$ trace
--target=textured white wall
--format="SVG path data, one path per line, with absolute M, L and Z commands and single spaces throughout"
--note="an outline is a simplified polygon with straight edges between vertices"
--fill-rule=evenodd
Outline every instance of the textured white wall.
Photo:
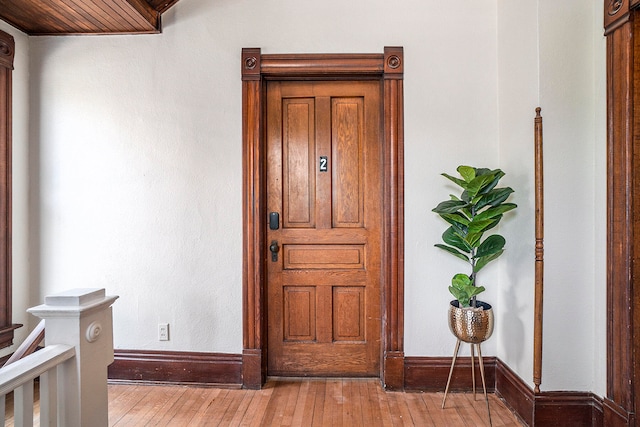
M 507 363 L 521 378 L 532 385 L 533 346 L 534 256 L 534 173 L 533 122 L 536 108 L 539 104 L 539 72 L 537 2 L 524 0 L 516 1 L 503 0 L 498 2 L 498 41 L 499 63 L 498 78 L 499 84 L 500 164 L 506 175 L 503 181 L 514 189 L 513 201 L 519 205 L 515 214 L 506 219 L 500 229 L 507 241 L 507 250 L 500 260 L 501 273 L 496 324 L 499 357 Z
M 605 77 L 605 41 L 602 28 L 602 2 L 574 0 L 564 2 L 540 1 L 540 103 L 545 109 L 545 143 L 546 176 L 545 201 L 548 213 L 545 219 L 545 321 L 543 361 L 543 381 L 547 390 L 561 389 L 590 390 L 605 394 L 605 354 L 606 331 L 604 298 L 598 298 L 606 288 L 605 234 L 606 230 L 606 141 L 605 88 L 602 83 Z
M 239 59 L 242 47 L 262 47 L 264 53 L 293 52 L 381 52 L 385 45 L 405 46 L 405 123 L 407 190 L 407 355 L 450 355 L 454 342 L 446 327 L 447 283 L 458 265 L 433 248 L 444 226 L 430 209 L 449 192 L 439 173 L 466 162 L 497 165 L 495 3 L 468 1 L 444 7 L 440 2 L 410 2 L 397 14 L 388 2 L 341 2 L 336 0 L 313 5 L 296 2 L 217 2 L 182 0 L 164 18 L 164 34 L 151 36 L 31 38 L 32 90 L 39 97 L 32 100 L 32 118 L 38 125 L 38 137 L 32 140 L 32 149 L 40 158 L 38 182 L 34 184 L 34 207 L 39 209 L 39 252 L 36 256 L 42 294 L 74 286 L 102 286 L 121 297 L 115 307 L 115 344 L 120 348 L 226 352 L 241 353 L 241 88 Z M 170 322 L 172 337 L 170 342 L 157 342 L 157 322 Z
M 520 209 L 516 219 L 503 230 L 515 253 L 502 260 L 500 303 L 498 356 L 532 385 L 533 319 L 534 269 L 534 241 L 533 140 L 534 107 L 541 106 L 544 120 L 545 226 L 545 285 L 542 390 L 592 390 L 604 395 L 606 382 L 606 327 L 604 310 L 606 214 L 604 206 L 606 189 L 605 42 L 602 32 L 602 1 L 504 1 L 499 1 L 499 79 L 500 154 L 502 167 L 515 170 L 513 186 L 522 190 L 518 198 Z
M 503 227 L 510 246 L 501 263 L 483 270 L 482 281 L 489 289 L 482 298 L 495 304 L 499 324 L 496 336 L 485 344 L 485 354 L 505 358 L 526 381 L 531 377 L 531 309 L 513 311 L 530 303 L 533 265 L 532 167 L 531 130 L 533 109 L 546 92 L 538 85 L 537 71 L 530 81 L 529 65 L 537 66 L 537 33 L 545 28 L 504 1 L 403 1 L 399 11 L 390 1 L 327 1 L 313 4 L 290 0 L 212 2 L 205 0 L 182 0 L 163 17 L 163 35 L 44 38 L 29 38 L 30 54 L 29 142 L 30 262 L 29 288 L 36 290 L 38 300 L 52 292 L 73 287 L 100 286 L 121 297 L 114 307 L 115 346 L 119 348 L 240 353 L 242 349 L 241 278 L 241 103 L 240 52 L 242 47 L 261 47 L 264 53 L 307 52 L 382 52 L 383 46 L 402 45 L 405 50 L 405 167 L 406 201 L 405 348 L 407 356 L 449 356 L 455 343 L 445 323 L 450 276 L 465 266 L 433 247 L 446 227 L 430 210 L 452 190 L 439 173 L 453 172 L 460 163 L 503 168 L 522 208 Z M 579 72 L 585 61 L 594 63 L 591 31 L 599 28 L 593 19 L 587 25 L 580 19 L 567 25 L 583 36 L 578 65 L 567 64 L 562 73 Z M 520 40 L 534 51 L 524 51 L 508 40 L 522 27 L 504 28 L 502 18 L 517 15 L 528 32 Z M 579 119 L 561 122 L 559 132 L 580 131 L 594 146 L 594 128 L 582 129 L 584 111 L 581 107 Z M 171 323 L 171 342 L 157 342 L 157 323 Z M 592 96 L 594 73 L 570 88 Z M 593 256 L 571 260 L 593 273 Z M 593 158 L 593 149 L 574 144 L 584 162 Z M 537 7 L 537 1 L 517 1 L 527 11 Z M 594 253 L 594 236 L 580 243 Z M 582 3 L 570 1 L 573 12 L 583 9 Z M 565 215 L 561 204 L 549 216 Z M 508 281 L 517 275 L 525 285 Z M 594 217 L 584 219 L 593 230 Z M 592 311 L 593 298 L 584 296 Z M 567 167 L 564 158 L 555 168 Z M 552 337 L 547 347 L 559 345 Z M 594 171 L 587 172 L 593 185 Z M 589 339 L 591 347 L 599 337 Z

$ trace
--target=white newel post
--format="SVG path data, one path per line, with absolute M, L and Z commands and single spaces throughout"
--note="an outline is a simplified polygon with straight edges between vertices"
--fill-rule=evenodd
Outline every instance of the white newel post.
M 73 427 L 97 427 L 108 426 L 108 406 L 107 367 L 114 361 L 112 318 L 112 305 L 118 296 L 105 296 L 105 289 L 76 289 L 45 297 L 45 304 L 27 310 L 32 314 L 45 320 L 45 345 L 64 344 L 76 347 L 76 357 L 69 360 L 62 367 L 58 377 L 59 383 L 58 399 L 62 403 L 59 415 L 62 426 Z

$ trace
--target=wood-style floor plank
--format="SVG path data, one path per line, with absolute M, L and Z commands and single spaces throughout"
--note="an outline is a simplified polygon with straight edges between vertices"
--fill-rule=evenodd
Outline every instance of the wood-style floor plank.
M 376 382 L 372 385 L 375 389 L 375 394 L 381 407 L 380 410 L 383 422 L 383 426 L 388 426 L 392 427 L 398 425 L 398 419 L 397 415 L 392 412 L 395 408 L 395 404 L 389 399 L 391 392 L 385 392 L 380 385 Z
M 256 395 L 256 391 L 252 390 L 246 390 L 241 392 L 241 399 L 236 399 L 239 400 L 238 404 L 234 413 L 229 414 L 233 416 L 229 422 L 229 425 L 239 426 L 242 425 L 242 421 L 246 415 L 248 410 L 251 406 L 253 399 Z
M 315 396 L 314 401 L 313 411 L 312 415 L 310 419 L 310 425 L 321 426 L 323 422 L 324 411 L 324 403 L 326 396 L 326 382 L 322 381 L 318 381 L 316 382 L 312 382 L 311 385 L 313 387 Z
M 448 395 L 445 409 L 441 408 L 443 393 L 419 393 L 387 392 L 383 390 L 378 379 L 351 379 L 331 378 L 295 379 L 273 378 L 260 390 L 248 390 L 160 385 L 129 385 L 115 384 L 109 386 L 109 425 L 118 427 L 159 426 L 231 426 L 235 427 L 282 426 L 382 427 L 421 426 L 472 427 L 489 426 L 486 404 L 483 394 L 479 392 L 475 400 L 470 393 L 452 393 Z M 523 426 L 495 394 L 488 394 L 493 427 L 519 427 Z M 13 409 L 8 400 L 6 426 L 13 426 Z M 37 410 L 33 418 L 38 420 Z
M 301 383 L 301 384 L 293 414 L 292 413 L 291 426 L 302 425 L 305 421 L 305 417 L 308 417 L 307 412 L 311 407 L 311 403 L 310 403 L 315 396 L 310 392 L 310 382 L 306 381 Z
M 117 415 L 110 412 L 110 419 L 114 420 L 113 425 L 130 427 L 141 426 L 145 426 L 162 407 L 175 396 L 176 392 L 175 388 L 171 389 L 166 388 L 162 388 L 151 393 L 146 394 L 126 413 L 115 422 Z M 115 400 L 112 396 L 117 396 L 118 390 L 122 390 L 121 394 L 126 392 L 127 387 L 112 388 L 109 389 L 109 398 Z

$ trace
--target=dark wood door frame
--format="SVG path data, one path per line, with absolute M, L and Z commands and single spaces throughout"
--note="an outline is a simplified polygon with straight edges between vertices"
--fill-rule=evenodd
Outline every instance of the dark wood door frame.
M 385 388 L 398 391 L 404 387 L 404 229 L 403 106 L 403 49 L 399 47 L 385 47 L 383 54 L 262 54 L 259 48 L 242 49 L 241 70 L 242 74 L 243 134 L 243 387 L 259 389 L 266 380 L 266 331 L 265 294 L 267 249 L 265 236 L 267 223 L 266 202 L 266 155 L 264 131 L 265 101 L 265 81 L 270 80 L 380 80 L 382 85 L 383 111 L 383 186 L 382 293 L 382 359 L 380 377 Z
M 640 154 L 640 32 L 640 13 L 635 7 L 640 4 L 640 0 L 608 0 L 604 2 L 605 32 L 607 39 L 607 394 L 603 404 L 604 426 L 634 426 L 637 417 L 636 412 L 640 407 L 640 285 L 640 241 Z

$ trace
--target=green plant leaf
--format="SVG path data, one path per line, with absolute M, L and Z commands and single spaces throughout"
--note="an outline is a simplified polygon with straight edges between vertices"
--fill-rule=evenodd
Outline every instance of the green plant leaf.
M 432 211 L 439 214 L 446 213 L 454 213 L 468 205 L 469 204 L 463 201 L 450 200 L 439 203 Z
M 504 204 L 498 205 L 490 208 L 476 215 L 473 220 L 484 221 L 482 220 L 490 219 L 496 217 L 517 207 L 514 203 L 505 203 Z
M 433 245 L 435 246 L 450 253 L 455 256 L 467 262 L 469 262 L 469 257 L 465 255 L 456 249 L 452 247 L 447 246 L 443 244 L 437 244 Z
M 466 253 L 471 253 L 472 249 L 464 240 L 464 237 L 458 234 L 453 227 L 449 227 L 443 234 L 442 237 L 443 241 L 447 244 L 461 250 Z
M 476 263 L 474 269 L 474 273 L 478 272 L 483 268 L 490 262 L 496 259 L 500 256 L 501 256 L 504 251 L 505 250 L 501 250 L 491 255 L 479 258 L 476 259 Z
M 488 205 L 495 206 L 505 201 L 514 190 L 508 186 L 504 188 L 496 188 L 485 194 L 479 200 L 476 205 L 476 209 L 479 210 Z
M 470 219 L 469 219 L 464 215 L 458 212 L 454 213 L 443 213 L 439 215 L 449 223 L 453 225 L 460 225 L 465 226 L 464 229 L 470 223 Z
M 456 298 L 463 307 L 467 307 L 470 306 L 470 299 L 486 290 L 483 286 L 478 287 L 474 286 L 470 277 L 465 274 L 460 273 L 453 276 L 451 284 L 449 288 L 450 293 Z
M 481 243 L 478 248 L 476 252 L 476 258 L 479 258 L 489 256 L 503 249 L 506 243 L 506 241 L 503 236 L 496 234 L 490 236 Z
M 459 303 L 462 307 L 469 307 L 470 305 L 470 298 L 467 298 L 467 294 L 466 293 L 455 288 L 451 286 L 449 286 L 449 290 L 450 292 Z
M 457 178 L 445 173 L 440 174 L 445 177 L 455 183 L 459 186 L 463 188 L 466 188 L 467 184 L 465 181 L 459 178 Z
M 493 170 L 486 168 L 475 168 L 476 174 L 476 176 L 486 175 L 493 172 Z
M 482 189 L 487 185 L 493 181 L 493 177 L 490 175 L 482 175 L 476 177 L 468 184 L 466 189 L 471 199 L 475 197 L 480 191 Z
M 493 228 L 497 226 L 500 221 L 501 216 L 489 220 L 479 221 L 471 226 L 472 222 L 468 228 L 466 234 L 465 239 L 468 243 L 474 247 L 478 246 L 482 237 L 484 233 Z
M 475 168 L 468 166 L 460 165 L 457 169 L 458 172 L 468 184 L 470 182 L 476 177 L 476 172 Z
M 451 226 L 456 233 L 462 238 L 464 238 L 468 233 L 468 227 L 460 223 L 459 223 L 452 221 L 447 220 L 451 225 Z
M 476 216 L 468 225 L 468 234 L 473 234 L 482 233 L 496 225 L 496 218 L 480 219 Z
M 474 285 L 468 292 L 469 299 L 473 298 L 473 297 L 478 295 L 486 290 L 483 286 L 475 287 Z
M 505 174 L 502 170 L 498 169 L 494 169 L 496 170 L 490 170 L 486 175 L 490 175 L 494 178 L 493 179 L 490 183 L 482 188 L 479 192 L 479 194 L 486 194 L 496 187 L 499 181 Z
M 457 289 L 462 291 L 466 291 L 467 288 L 472 287 L 471 280 L 469 276 L 465 274 L 459 273 L 455 275 L 454 275 L 452 279 L 452 286 Z

